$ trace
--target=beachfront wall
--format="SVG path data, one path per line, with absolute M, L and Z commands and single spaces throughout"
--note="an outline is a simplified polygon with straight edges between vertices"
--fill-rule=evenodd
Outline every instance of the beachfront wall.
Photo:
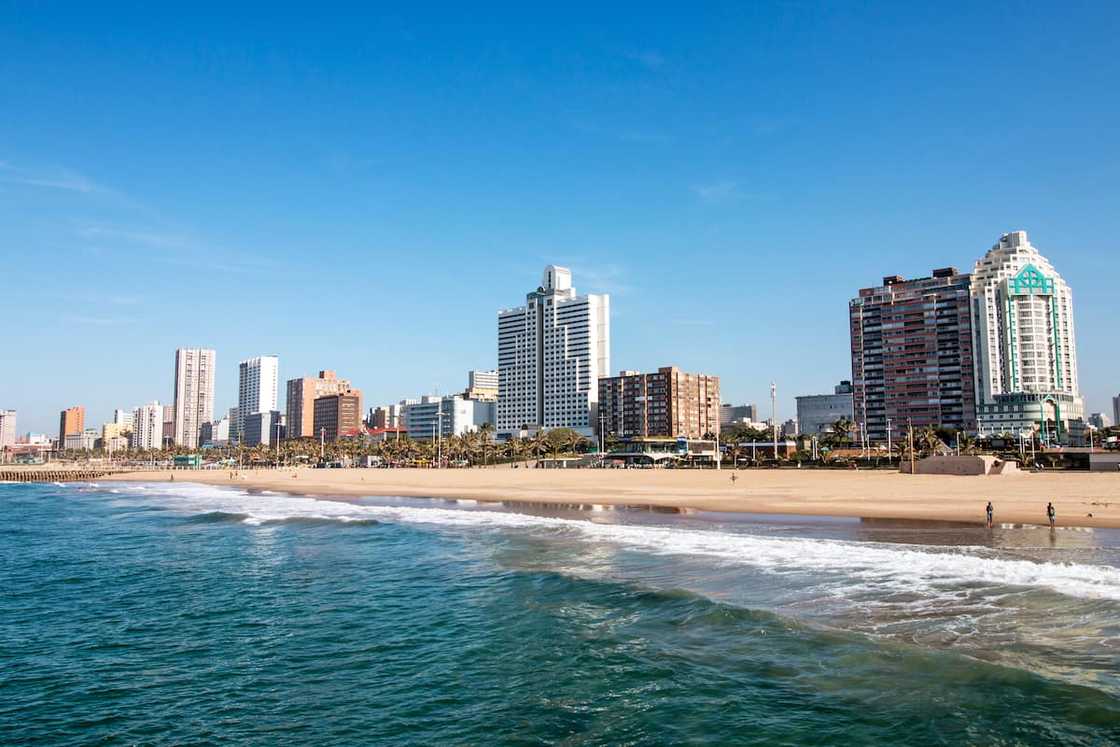
M 1120 471 L 1120 453 L 1098 454 L 1090 454 L 1090 471 L 1098 472 L 1115 472 Z
M 1017 463 L 1005 461 L 992 456 L 932 456 L 917 461 L 914 466 L 916 474 L 939 475 L 992 475 L 1009 474 L 1018 472 Z M 900 471 L 909 475 L 911 469 L 911 463 L 904 459 L 900 465 Z

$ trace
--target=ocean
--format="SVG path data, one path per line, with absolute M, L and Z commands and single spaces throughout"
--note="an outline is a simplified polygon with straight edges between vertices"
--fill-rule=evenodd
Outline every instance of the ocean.
M 181 483 L 0 485 L 0 744 L 28 744 L 525 744 L 787 744 L 791 745 L 1120 744 L 1120 535 L 1117 531 L 944 525 L 820 518 L 531 507 L 403 498 L 343 502 Z

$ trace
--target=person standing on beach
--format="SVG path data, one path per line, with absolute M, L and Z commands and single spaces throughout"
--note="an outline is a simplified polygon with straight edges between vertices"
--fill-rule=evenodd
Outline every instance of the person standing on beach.
M 990 500 L 989 500 L 986 507 L 986 522 L 987 528 L 991 529 L 993 526 L 993 506 Z
M 1047 514 L 1051 530 L 1055 528 L 1056 518 L 1056 512 L 1052 502 L 1048 502 L 1047 509 L 1046 508 Z

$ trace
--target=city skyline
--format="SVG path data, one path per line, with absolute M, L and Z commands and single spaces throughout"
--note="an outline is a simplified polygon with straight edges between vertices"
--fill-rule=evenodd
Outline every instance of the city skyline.
M 1075 290 L 1080 384 L 1087 411 L 1108 411 L 1118 388 L 1110 260 L 1120 252 L 1109 222 L 1120 197 L 1116 96 L 1101 95 L 1120 70 L 1111 48 L 1120 10 L 1106 6 L 1020 12 L 992 7 L 810 9 L 785 5 L 642 17 L 607 8 L 596 31 L 559 19 L 542 25 L 530 11 L 440 15 L 414 11 L 360 25 L 276 13 L 210 25 L 199 15 L 168 24 L 160 10 L 23 10 L 0 26 L 9 66 L 0 88 L 10 115 L 0 125 L 0 252 L 8 261 L 0 309 L 22 366 L 0 371 L 0 407 L 18 410 L 20 431 L 51 432 L 59 409 L 83 401 L 91 422 L 105 422 L 114 408 L 174 399 L 166 374 L 168 349 L 200 344 L 218 351 L 215 407 L 220 411 L 236 400 L 236 374 L 225 366 L 267 350 L 281 355 L 286 372 L 345 371 L 371 402 L 394 402 L 417 391 L 455 391 L 463 369 L 496 367 L 491 339 L 493 303 L 515 297 L 548 261 L 572 268 L 582 292 L 611 294 L 614 366 L 649 371 L 665 363 L 719 374 L 726 402 L 765 401 L 770 380 L 779 382 L 779 414 L 792 415 L 796 394 L 823 393 L 850 375 L 843 310 L 852 292 L 887 274 L 920 277 L 934 267 L 968 268 L 998 234 L 1026 229 Z M 1054 56 L 1036 52 L 1054 40 L 1078 40 Z M 324 260 L 346 272 L 322 274 Z

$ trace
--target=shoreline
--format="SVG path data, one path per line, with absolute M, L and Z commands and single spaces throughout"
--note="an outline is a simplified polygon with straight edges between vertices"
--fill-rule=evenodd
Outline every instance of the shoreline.
M 109 476 L 106 481 L 163 482 L 174 481 L 280 492 L 320 498 L 389 497 L 472 500 L 542 506 L 607 506 L 670 512 L 700 511 L 842 517 L 868 519 L 936 521 L 983 525 L 985 502 L 993 501 L 996 524 L 1046 525 L 1045 505 L 1053 500 L 1059 527 L 1120 528 L 1120 473 L 1030 473 L 1002 476 L 907 475 L 884 471 L 770 470 L 715 471 L 665 470 L 548 470 L 492 468 L 427 470 L 423 469 L 326 469 L 292 468 L 275 470 L 240 470 L 139 471 Z

